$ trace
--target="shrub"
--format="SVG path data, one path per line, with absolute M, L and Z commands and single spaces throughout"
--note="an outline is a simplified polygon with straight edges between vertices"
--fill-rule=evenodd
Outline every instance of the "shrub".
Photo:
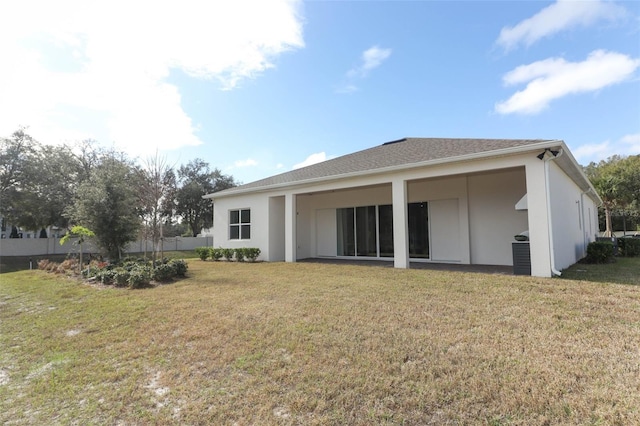
M 245 255 L 247 259 L 251 262 L 255 262 L 258 256 L 260 255 L 261 251 L 259 248 L 246 248 L 244 252 Z
M 100 281 L 102 284 L 106 285 L 110 285 L 114 283 L 114 281 L 115 271 L 111 269 L 107 268 L 104 268 L 96 273 L 96 280 Z
M 165 263 L 159 264 L 151 273 L 152 280 L 161 282 L 168 281 L 174 278 L 179 277 L 185 277 L 188 267 L 187 263 L 181 259 L 171 259 Z
M 129 281 L 131 274 L 131 272 L 123 267 L 119 267 L 112 271 L 113 281 L 114 284 L 119 287 L 123 287 L 129 285 Z
M 133 269 L 129 274 L 128 283 L 131 289 L 137 289 L 145 287 L 149 285 L 151 280 L 152 273 L 150 267 L 146 265 L 142 265 L 137 268 Z
M 223 249 L 221 248 L 211 248 L 211 255 L 210 253 L 211 258 L 215 261 L 219 261 L 223 256 Z
M 238 262 L 244 262 L 245 258 L 245 249 L 243 248 L 236 248 L 235 250 L 234 248 L 235 257 Z
M 196 253 L 202 261 L 204 261 L 211 255 L 211 251 L 210 248 L 206 247 L 199 247 L 195 248 L 195 250 Z
M 142 266 L 148 266 L 148 262 L 141 258 L 137 258 L 129 257 L 123 261 L 116 264 L 114 266 L 123 268 L 130 272 L 131 271 Z
M 77 270 L 78 266 L 78 260 L 76 259 L 66 259 L 59 265 L 58 270 L 62 269 L 62 271 L 73 270 Z
M 631 257 L 640 256 L 640 239 L 636 238 L 619 238 L 618 243 L 619 251 L 620 255 L 627 257 Z
M 590 243 L 587 247 L 587 255 L 585 261 L 588 263 L 610 263 L 615 261 L 614 254 L 614 250 L 613 243 L 609 241 L 596 241 Z
M 46 271 L 49 264 L 50 263 L 52 263 L 47 259 L 42 259 L 38 261 L 37 265 L 39 270 L 44 270 Z
M 170 263 L 166 264 L 160 264 L 153 270 L 152 277 L 154 281 L 160 281 L 158 282 L 168 281 L 172 279 L 176 276 L 176 272 L 174 266 Z
M 189 265 L 182 259 L 172 259 L 164 258 L 158 262 L 157 267 L 153 269 L 149 261 L 139 258 L 128 257 L 117 264 L 110 264 L 100 261 L 92 261 L 80 272 L 83 278 L 92 278 L 105 285 L 115 285 L 119 287 L 142 288 L 148 286 L 152 279 L 156 281 L 167 281 L 177 277 L 185 277 Z M 51 272 L 62 273 L 77 268 L 77 259 L 70 259 L 60 264 L 45 259 L 38 262 L 38 268 Z
M 102 269 L 92 264 L 87 268 L 81 271 L 82 277 L 87 278 L 95 277 L 99 274 Z
M 175 276 L 180 277 L 185 277 L 188 269 L 188 265 L 185 260 L 181 259 L 172 259 L 169 263 L 173 268 L 175 272 Z
M 49 272 L 55 272 L 57 269 L 59 265 L 57 262 L 49 262 L 47 265 L 45 270 Z
M 109 269 L 114 269 L 105 262 L 102 261 L 92 260 L 87 267 L 81 270 L 81 276 L 86 279 L 90 278 L 94 278 L 98 281 L 101 281 L 102 276 L 102 272 Z
M 231 261 L 233 259 L 234 253 L 234 249 L 227 248 L 223 248 L 222 250 L 221 248 L 222 254 L 222 255 L 227 261 Z

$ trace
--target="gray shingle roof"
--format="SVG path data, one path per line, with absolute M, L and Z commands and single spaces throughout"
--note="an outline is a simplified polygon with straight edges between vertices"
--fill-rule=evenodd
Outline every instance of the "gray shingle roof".
M 271 186 L 287 184 L 362 172 L 374 172 L 378 169 L 399 166 L 406 166 L 431 161 L 451 159 L 452 162 L 458 157 L 495 151 L 552 141 L 544 139 L 462 139 L 440 138 L 404 138 L 367 149 L 280 174 L 222 191 L 217 194 L 255 189 L 264 189 Z

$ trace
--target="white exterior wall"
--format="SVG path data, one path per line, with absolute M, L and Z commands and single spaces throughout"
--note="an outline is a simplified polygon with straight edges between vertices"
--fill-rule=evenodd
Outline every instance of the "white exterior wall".
M 269 250 L 262 255 L 270 261 L 285 261 L 285 196 L 280 196 L 278 197 L 269 197 L 269 204 L 268 218 L 269 226 L 269 233 L 268 238 Z
M 592 199 L 583 194 L 582 190 L 566 175 L 554 161 L 549 161 L 549 189 L 551 204 L 551 220 L 554 250 L 555 269 L 561 270 L 575 263 L 586 255 L 586 247 L 589 242 L 594 240 L 596 232 L 593 228 L 593 222 L 589 227 L 589 209 L 594 212 L 595 206 Z
M 527 212 L 515 210 L 515 205 L 527 192 L 524 169 L 521 168 L 470 175 L 468 179 L 469 191 L 469 204 L 471 255 L 471 263 L 476 264 L 499 265 L 513 265 L 512 244 L 515 235 L 529 229 Z
M 471 263 L 469 231 L 468 185 L 466 176 L 455 176 L 408 182 L 408 203 L 425 201 L 429 202 L 430 238 L 431 261 L 450 262 L 458 262 L 466 264 Z
M 213 239 L 215 247 L 230 248 L 243 248 L 248 247 L 261 249 L 261 253 L 258 260 L 270 260 L 269 229 L 270 198 L 262 194 L 254 194 L 218 199 L 214 201 Z M 251 238 L 247 240 L 229 240 L 229 211 L 237 209 L 251 209 Z
M 531 157 L 525 165 L 528 206 L 527 212 L 530 237 L 531 269 L 532 276 L 550 277 L 552 273 L 549 233 L 549 224 L 548 217 L 546 183 L 545 169 L 544 162 L 535 157 Z
M 595 201 L 588 196 L 585 193 L 582 197 L 583 201 L 583 208 L 584 220 L 583 220 L 585 232 L 585 245 L 588 245 L 588 243 L 596 240 L 596 238 L 599 234 L 598 211 L 598 206 Z

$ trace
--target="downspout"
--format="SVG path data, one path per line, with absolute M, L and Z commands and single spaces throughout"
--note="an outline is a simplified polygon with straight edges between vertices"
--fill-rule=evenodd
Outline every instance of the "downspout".
M 583 256 L 586 255 L 587 247 L 589 243 L 589 238 L 588 236 L 592 229 L 587 229 L 587 225 L 585 215 L 584 200 L 584 196 L 594 190 L 592 188 L 588 188 L 586 191 L 582 191 L 580 195 L 580 201 L 582 221 L 583 243 Z
M 555 268 L 555 255 L 553 235 L 553 230 L 551 208 L 551 203 L 549 179 L 549 161 L 555 160 L 562 156 L 564 152 L 561 147 L 557 155 L 548 157 L 545 154 L 544 161 L 545 183 L 547 207 L 548 231 L 550 259 L 551 273 L 560 277 L 562 273 Z

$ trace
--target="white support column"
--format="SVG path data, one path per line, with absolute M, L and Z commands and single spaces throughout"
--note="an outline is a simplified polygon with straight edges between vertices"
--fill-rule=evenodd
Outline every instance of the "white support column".
M 408 231 L 407 182 L 404 180 L 394 180 L 392 184 L 393 222 L 394 260 L 394 268 L 409 268 Z
M 550 222 L 548 216 L 547 198 L 546 193 L 547 189 L 544 162 L 534 157 L 525 165 L 526 182 L 528 203 L 528 218 L 530 241 L 531 265 L 531 276 L 548 277 L 552 277 L 552 272 L 549 231 Z
M 285 197 L 285 262 L 295 262 L 296 260 L 297 239 L 296 235 L 297 219 L 297 211 L 296 194 L 286 194 Z

